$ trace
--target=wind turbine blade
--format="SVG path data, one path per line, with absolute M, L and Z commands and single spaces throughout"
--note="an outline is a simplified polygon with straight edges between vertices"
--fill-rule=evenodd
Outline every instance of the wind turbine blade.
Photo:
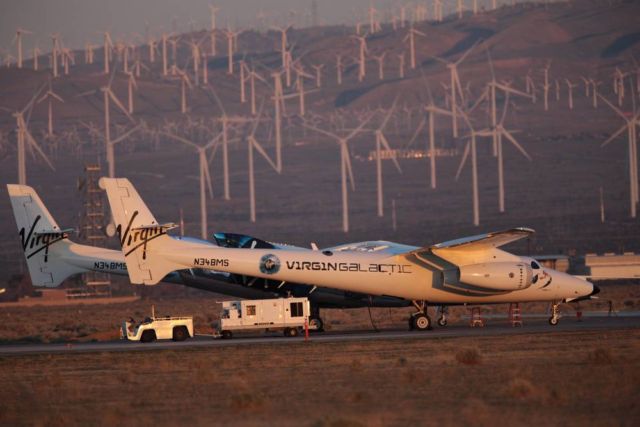
M 349 140 L 352 138 L 361 131 L 364 126 L 368 123 L 373 116 L 374 114 L 372 113 L 368 115 L 368 116 L 365 120 L 345 138 L 345 140 Z
M 55 93 L 51 91 L 49 92 L 52 97 L 63 103 L 64 103 L 64 101 L 60 96 Z
M 110 90 L 112 84 L 115 76 L 116 70 L 117 67 L 113 66 L 113 69 L 111 73 L 107 87 L 108 90 Z M 107 47 L 105 46 L 104 48 L 106 49 Z M 109 39 L 110 41 L 110 38 Z
M 506 92 L 505 96 L 503 109 L 501 117 L 498 123 L 499 123 L 501 126 L 504 121 L 506 116 L 508 106 L 509 98 L 509 92 Z
M 25 107 L 21 112 L 22 113 L 27 112 L 27 117 L 25 121 L 25 127 L 27 127 L 29 123 L 32 111 L 37 98 L 38 98 L 41 92 L 46 88 L 47 84 L 45 82 L 38 90 L 33 96 Z
M 383 121 L 378 130 L 381 131 L 384 129 L 387 123 L 395 109 L 398 98 L 398 96 L 396 96 L 392 105 L 392 106 L 383 120 Z
M 504 92 L 508 92 L 517 95 L 522 96 L 528 98 L 532 98 L 532 95 L 530 95 L 526 93 L 500 83 L 495 82 L 497 83 L 492 83 L 498 88 L 504 91 Z
M 413 136 L 409 142 L 406 146 L 407 148 L 410 147 L 417 138 L 424 127 L 426 123 L 426 118 L 427 117 L 423 116 L 421 121 L 418 126 Z
M 207 86 L 207 87 L 213 95 L 215 100 L 223 114 L 224 115 L 226 116 L 226 111 L 217 93 L 213 87 L 211 86 Z
M 436 56 L 432 56 L 432 58 L 446 65 L 450 64 L 450 62 L 442 58 Z
M 628 121 L 628 119 L 620 109 L 619 109 L 610 102 L 609 101 L 609 100 L 604 97 L 599 93 L 597 93 L 597 96 L 603 101 L 620 116 L 626 121 Z
M 338 139 L 339 141 L 340 137 L 337 135 L 332 133 L 316 127 L 305 123 L 301 124 L 307 128 L 314 131 L 325 135 L 331 137 L 329 138 Z
M 468 110 L 470 113 L 474 111 L 482 102 L 488 98 L 488 87 L 487 85 L 482 93 L 475 102 Z
M 381 141 L 384 147 L 390 152 L 392 151 L 388 142 L 388 141 L 384 135 L 385 134 L 380 133 Z M 402 170 L 395 156 L 394 157 L 393 155 L 392 160 L 395 166 L 399 173 L 402 173 Z
M 470 151 L 470 142 L 468 142 L 465 147 L 462 158 L 457 171 L 456 173 L 455 180 L 457 181 L 465 164 Z
M 256 149 L 265 159 L 275 171 L 278 171 L 277 165 L 274 163 L 270 157 L 263 148 L 252 135 L 248 137 L 251 141 L 251 142 Z
M 489 65 L 490 69 L 492 78 L 492 81 L 495 82 L 495 74 L 492 59 L 490 52 L 490 51 L 487 47 L 487 51 L 486 49 Z
M 174 134 L 167 132 L 160 132 L 161 134 L 173 139 L 179 142 L 195 147 L 196 149 L 200 149 L 200 146 L 184 138 Z
M 203 153 L 204 159 L 204 172 L 208 190 L 210 198 L 213 199 L 213 192 L 212 181 L 209 168 L 209 164 L 206 160 L 206 153 Z
M 341 150 L 342 158 L 345 163 L 352 191 L 355 191 L 355 182 L 353 174 L 352 167 L 350 159 L 350 154 L 346 143 L 343 139 L 341 142 Z
M 206 149 L 210 149 L 208 148 L 214 147 L 214 153 L 217 149 L 217 144 L 223 136 L 223 134 L 221 131 L 217 136 L 209 141 L 204 147 Z M 214 156 L 210 157 L 213 158 L 213 157 Z
M 134 127 L 120 136 L 114 140 L 111 141 L 111 144 L 116 144 L 122 141 L 128 137 L 132 134 L 140 129 L 141 125 L 139 123 L 138 125 Z
M 476 41 L 455 63 L 456 65 L 460 64 L 472 51 L 479 42 L 480 41 Z
M 264 98 L 263 98 L 257 115 L 256 118 L 253 123 L 250 134 L 252 136 L 254 136 L 258 126 L 260 122 L 261 117 L 264 105 Z
M 135 124 L 136 123 L 132 116 L 130 115 L 128 111 L 115 95 L 110 89 L 107 89 L 108 95 L 112 101 L 125 115 L 131 122 Z
M 533 160 L 532 159 L 528 153 L 526 151 L 507 130 L 501 127 L 501 132 L 529 161 Z
M 55 168 L 44 152 L 42 150 L 34 139 L 30 132 L 25 127 L 23 130 L 26 136 L 29 143 L 40 155 L 45 161 L 52 170 L 53 171 L 55 171 Z
M 604 147 L 614 140 L 621 134 L 628 129 L 628 125 L 626 124 L 625 124 L 617 131 L 612 135 L 604 142 L 601 145 L 601 147 Z
M 459 76 L 457 70 L 455 72 L 455 84 L 463 104 L 465 103 L 465 97 L 464 92 L 462 89 L 461 82 L 460 84 Z

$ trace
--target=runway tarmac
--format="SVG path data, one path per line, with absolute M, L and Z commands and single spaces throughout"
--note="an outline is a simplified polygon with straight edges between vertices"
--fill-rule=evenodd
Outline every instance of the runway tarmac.
M 485 327 L 470 328 L 468 323 L 461 321 L 446 327 L 435 327 L 429 331 L 383 330 L 379 332 L 371 331 L 352 331 L 330 332 L 311 334 L 309 340 L 314 343 L 331 342 L 351 342 L 375 340 L 392 340 L 403 339 L 407 340 L 461 337 L 474 337 L 531 334 L 543 334 L 561 332 L 631 329 L 640 328 L 640 316 L 591 317 L 584 317 L 580 322 L 574 317 L 561 319 L 559 324 L 554 327 L 549 325 L 546 320 L 525 320 L 523 327 L 513 327 L 505 321 L 488 322 Z M 0 345 L 0 356 L 36 354 L 58 354 L 100 352 L 170 350 L 209 347 L 222 347 L 242 345 L 280 344 L 284 345 L 304 342 L 304 337 L 287 338 L 278 333 L 239 336 L 229 340 L 218 339 L 208 336 L 199 336 L 183 342 L 161 341 L 145 344 L 137 342 L 119 341 L 59 344 L 22 344 Z

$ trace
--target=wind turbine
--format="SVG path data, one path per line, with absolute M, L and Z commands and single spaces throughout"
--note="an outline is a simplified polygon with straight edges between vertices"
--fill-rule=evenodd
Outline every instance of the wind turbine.
M 14 41 L 17 45 L 17 67 L 21 70 L 23 63 L 22 37 L 23 34 L 31 34 L 33 33 L 29 31 L 21 28 L 16 29 L 16 34 L 14 38 Z
M 41 51 L 37 45 L 33 48 L 33 67 L 34 71 L 38 71 L 39 67 L 39 63 L 38 62 L 39 56 L 41 53 Z
M 375 130 L 376 144 L 376 155 L 377 199 L 377 213 L 378 217 L 384 217 L 383 200 L 383 189 L 382 166 L 382 155 L 381 151 L 383 146 L 391 154 L 391 148 L 383 132 L 389 120 L 395 109 L 397 98 L 396 99 L 384 118 L 380 126 Z M 399 173 L 403 173 L 395 156 L 390 157 Z
M 111 50 L 113 47 L 113 42 L 110 33 L 106 30 L 103 35 L 104 37 L 104 74 L 110 74 L 110 70 Z
M 139 129 L 140 125 L 138 124 L 133 128 L 126 132 L 115 140 L 111 140 L 111 128 L 110 111 L 111 101 L 133 124 L 137 124 L 128 111 L 114 93 L 111 88 L 115 74 L 115 68 L 107 85 L 100 88 L 100 90 L 103 94 L 104 106 L 104 111 L 105 133 L 104 133 L 106 157 L 108 166 L 109 176 L 111 178 L 115 177 L 115 165 L 114 146 L 125 139 Z M 91 91 L 84 94 L 79 95 L 92 94 L 97 91 Z
M 549 73 L 550 66 L 550 62 L 548 62 L 546 66 L 543 71 L 544 71 L 544 82 L 543 86 L 544 94 L 544 110 L 548 112 L 548 97 L 550 86 L 548 73 Z
M 573 90 L 577 85 L 578 84 L 573 84 L 569 79 L 565 79 L 568 89 L 568 101 L 569 109 L 573 111 Z
M 256 211 L 255 188 L 254 163 L 254 149 L 264 158 L 275 171 L 279 173 L 277 166 L 264 149 L 255 138 L 255 133 L 259 124 L 261 112 L 255 120 L 250 133 L 247 138 L 248 148 L 248 164 L 249 186 L 250 212 L 250 220 L 252 223 L 256 223 Z
M 234 42 L 237 36 L 243 32 L 241 31 L 234 32 L 229 29 L 224 31 L 227 38 L 228 50 L 228 74 L 234 74 L 234 64 L 233 60 L 234 50 Z
M 25 107 L 24 109 L 23 109 L 12 114 L 16 118 L 17 130 L 16 128 L 17 138 L 17 149 L 18 171 L 18 183 L 22 185 L 27 185 L 26 170 L 26 146 L 28 145 L 31 149 L 35 149 L 38 153 L 52 170 L 56 171 L 53 165 L 37 143 L 28 129 L 29 118 L 35 101 L 41 92 L 43 88 L 40 88 Z M 25 120 L 25 113 L 27 113 L 27 119 Z
M 453 132 L 453 136 L 457 138 L 458 137 L 457 108 L 458 105 L 457 100 L 459 96 L 461 102 L 464 103 L 464 93 L 460 81 L 457 68 L 471 52 L 473 50 L 477 43 L 470 47 L 456 62 L 451 62 L 438 57 L 433 57 L 437 60 L 445 64 L 450 71 L 450 86 L 451 112 Z
M 220 135 L 209 141 L 206 145 L 201 146 L 185 138 L 171 133 L 163 132 L 164 135 L 176 141 L 195 148 L 198 153 L 199 163 L 200 203 L 201 229 L 201 239 L 206 240 L 208 236 L 207 212 L 206 199 L 206 192 L 208 188 L 209 198 L 213 199 L 213 190 L 209 165 L 207 158 L 207 150 L 215 146 L 218 142 Z
M 186 114 L 188 110 L 186 92 L 187 88 L 192 89 L 193 87 L 187 73 L 173 65 L 172 68 L 172 74 L 177 74 L 181 83 L 181 113 Z
M 487 130 L 491 135 L 497 138 L 497 154 L 498 164 L 499 186 L 499 212 L 504 214 L 505 207 L 504 173 L 503 158 L 502 137 L 506 138 L 512 145 L 519 150 L 522 155 L 530 161 L 532 160 L 530 156 L 522 146 L 517 141 L 509 131 L 503 125 L 506 115 L 509 99 L 510 92 L 508 90 L 505 94 L 504 106 L 502 116 L 499 122 L 494 130 Z
M 368 52 L 366 38 L 366 33 L 364 36 L 360 36 L 352 35 L 351 37 L 359 42 L 359 57 L 358 62 L 359 66 L 358 79 L 361 83 L 363 81 L 366 75 L 366 63 L 365 56 Z
M 493 155 L 498 156 L 498 137 L 497 100 L 497 90 L 501 90 L 506 94 L 511 94 L 521 96 L 527 98 L 533 96 L 512 88 L 507 85 L 499 83 L 496 80 L 491 55 L 487 49 L 487 52 L 492 79 L 488 84 L 488 91 L 487 95 L 489 99 L 491 111 L 491 126 L 493 133 Z
M 633 114 L 631 118 L 627 117 L 623 112 L 601 95 L 597 95 L 626 122 L 623 126 L 614 133 L 600 146 L 604 147 L 614 140 L 626 130 L 628 137 L 628 149 L 630 197 L 630 212 L 631 218 L 636 218 L 637 205 L 640 198 L 638 183 L 638 163 L 637 159 L 638 155 L 637 146 L 637 131 L 636 127 L 640 124 L 640 112 L 636 111 L 635 100 L 635 94 L 633 97 L 634 101 L 633 106 Z
M 281 55 L 282 67 L 284 70 L 287 66 L 287 57 L 286 59 L 288 41 L 287 32 L 291 27 L 290 25 L 285 27 L 272 27 L 273 30 L 281 33 Z
M 336 77 L 337 83 L 338 85 L 342 85 L 342 76 L 344 67 L 342 61 L 342 56 L 337 54 L 336 59 Z
M 415 40 L 415 36 L 421 36 L 425 37 L 427 35 L 423 32 L 416 30 L 412 25 L 408 32 L 403 41 L 409 41 L 410 57 L 410 65 L 412 69 L 416 69 L 416 61 Z M 460 62 L 463 58 L 457 62 Z M 457 71 L 456 74 L 457 76 Z
M 436 158 L 437 156 L 435 144 L 435 116 L 438 114 L 446 116 L 451 116 L 451 111 L 440 108 L 434 105 L 432 97 L 429 91 L 430 98 L 430 102 L 424 109 L 428 114 L 429 135 L 428 148 L 430 168 L 430 185 L 431 189 L 437 189 L 436 166 Z M 424 116 L 422 120 L 419 124 L 414 136 L 408 145 L 411 145 L 415 139 L 424 127 L 426 123 Z
M 480 215 L 479 214 L 479 198 L 478 181 L 477 158 L 476 136 L 489 136 L 492 134 L 488 132 L 476 132 L 471 124 L 470 120 L 464 112 L 460 110 L 461 113 L 470 130 L 469 140 L 466 144 L 462 158 L 456 174 L 456 179 L 457 181 L 469 155 L 471 152 L 472 176 L 472 186 L 473 208 L 473 223 L 475 226 L 479 226 Z
M 315 76 L 316 84 L 316 88 L 321 88 L 322 86 L 322 69 L 323 69 L 325 65 L 324 64 L 321 64 L 317 65 L 312 65 L 312 67 L 315 71 L 316 77 Z
M 340 136 L 313 126 L 305 125 L 304 126 L 319 133 L 321 133 L 336 140 L 340 148 L 341 158 L 341 179 L 342 201 L 343 230 L 346 234 L 349 230 L 349 218 L 348 195 L 347 181 L 350 182 L 352 191 L 355 191 L 355 187 L 348 146 L 348 141 L 357 135 L 369 121 L 372 117 L 372 115 L 368 115 L 361 123 L 358 127 L 345 136 Z
M 387 52 L 383 52 L 381 55 L 377 56 L 371 56 L 377 61 L 378 65 L 378 74 L 379 80 L 384 80 L 384 60 Z
M 53 109 L 52 105 L 54 100 L 64 103 L 64 100 L 60 96 L 53 92 L 51 80 L 50 79 L 48 91 L 37 101 L 38 104 L 44 101 L 44 100 L 48 100 L 48 132 L 47 137 L 52 138 L 53 136 Z
M 211 56 L 216 56 L 217 53 L 216 48 L 216 15 L 219 10 L 219 8 L 213 5 L 209 5 L 210 12 L 211 16 L 210 17 L 211 21 L 210 36 L 210 40 Z
M 52 43 L 53 45 L 51 57 L 52 59 L 53 77 L 56 78 L 58 77 L 58 56 L 60 52 L 59 34 L 51 34 Z
M 128 98 L 128 110 L 129 114 L 133 114 L 134 113 L 134 109 L 133 94 L 134 89 L 137 90 L 138 86 L 135 78 L 133 72 L 129 72 L 128 74 L 127 72 L 128 80 L 127 78 Z

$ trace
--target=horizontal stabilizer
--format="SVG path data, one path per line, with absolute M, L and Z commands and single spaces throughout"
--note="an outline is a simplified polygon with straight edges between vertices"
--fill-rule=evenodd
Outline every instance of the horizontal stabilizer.
M 165 232 L 173 229 L 178 228 L 178 225 L 174 223 L 164 223 L 166 224 L 152 225 L 145 225 L 132 228 L 132 231 L 141 230 L 158 230 L 165 231 Z
M 58 230 L 50 230 L 34 231 L 34 235 L 38 236 L 55 235 L 57 236 L 62 235 L 67 235 L 75 231 L 73 228 L 66 228 L 68 229 Z

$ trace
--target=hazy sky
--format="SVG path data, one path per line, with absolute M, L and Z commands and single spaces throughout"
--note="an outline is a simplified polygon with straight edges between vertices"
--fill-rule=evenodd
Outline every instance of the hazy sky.
M 15 47 L 11 45 L 17 26 L 33 31 L 33 35 L 24 36 L 25 49 L 31 49 L 37 39 L 40 47 L 50 51 L 49 33 L 60 33 L 66 46 L 75 48 L 83 46 L 88 39 L 101 43 L 101 38 L 96 32 L 110 30 L 114 38 L 128 38 L 136 34 L 144 35 L 146 21 L 152 34 L 171 29 L 174 19 L 180 32 L 188 30 L 192 21 L 196 29 L 208 28 L 210 22 L 208 5 L 214 3 L 220 8 L 218 26 L 224 26 L 227 22 L 236 28 L 255 24 L 258 13 L 262 11 L 268 23 L 283 23 L 294 18 L 299 25 L 310 22 L 311 0 L 30 0 L 0 0 L 0 49 L 9 50 L 15 55 Z M 319 23 L 338 23 L 353 22 L 356 9 L 363 20 L 370 0 L 317 0 Z M 372 0 L 375 6 L 386 9 L 395 4 L 416 4 L 420 1 L 382 0 Z M 455 6 L 455 0 L 444 1 L 448 9 Z M 297 18 L 291 16 L 291 10 L 297 11 Z M 421 1 L 431 6 L 433 1 Z
M 311 0 L 213 0 L 128 0 L 0 0 L 0 48 L 15 50 L 11 44 L 16 27 L 23 27 L 34 32 L 34 35 L 25 37 L 25 44 L 29 49 L 35 40 L 39 40 L 41 48 L 50 46 L 49 34 L 55 32 L 60 33 L 67 46 L 74 47 L 82 46 L 87 38 L 93 38 L 97 43 L 100 39 L 96 32 L 109 29 L 115 38 L 145 33 L 145 20 L 152 32 L 172 29 L 172 19 L 176 21 L 178 29 L 182 31 L 190 29 L 188 21 L 192 20 L 196 29 L 208 27 L 210 22 L 208 5 L 214 3 L 219 7 L 218 25 L 223 26 L 228 22 L 234 26 L 245 26 L 249 20 L 254 22 L 261 9 L 268 20 L 277 22 L 285 20 L 290 10 L 309 15 Z M 354 7 L 364 12 L 370 0 L 317 0 L 320 21 L 335 23 L 352 19 Z M 378 4 L 392 4 L 392 1 L 373 1 Z M 298 22 L 309 22 L 309 18 L 299 17 Z

